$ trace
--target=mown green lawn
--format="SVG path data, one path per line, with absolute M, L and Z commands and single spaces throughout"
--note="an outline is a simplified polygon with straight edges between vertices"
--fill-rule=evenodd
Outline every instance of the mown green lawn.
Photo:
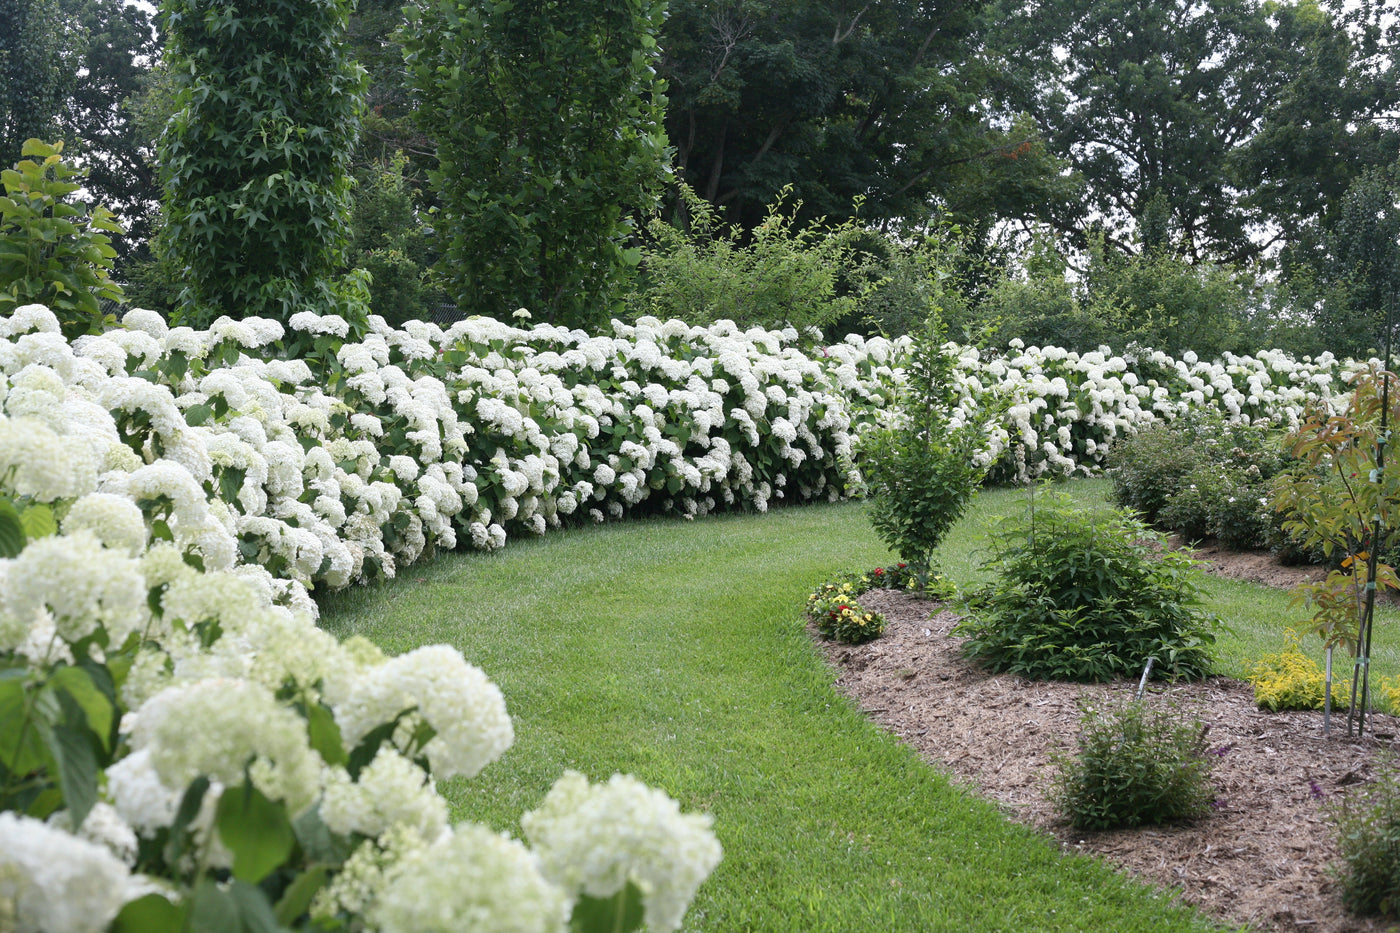
M 860 502 L 698 520 L 652 520 L 578 529 L 515 543 L 494 554 L 448 554 L 408 570 L 386 586 L 353 589 L 324 599 L 323 626 L 339 635 L 364 634 L 395 654 L 425 643 L 453 643 L 500 684 L 516 723 L 516 746 L 475 780 L 443 786 L 457 816 L 513 831 L 564 769 L 576 768 L 595 780 L 626 771 L 673 794 L 687 809 L 711 812 L 726 857 L 692 906 L 685 929 L 699 931 L 1176 930 L 1212 928 L 1171 902 L 1170 894 L 1126 879 L 1098 860 L 1059 853 L 1050 842 L 1006 821 L 991 805 L 951 787 L 942 774 L 872 725 L 832 688 L 833 677 L 802 628 L 805 595 L 835 572 L 884 564 L 891 557 L 870 531 Z M 962 584 L 976 578 L 971 556 L 998 514 L 1020 506 L 1024 492 L 996 490 L 985 495 L 945 546 L 944 567 Z M 1070 486 L 1078 496 L 1101 497 L 1102 488 L 1091 482 Z

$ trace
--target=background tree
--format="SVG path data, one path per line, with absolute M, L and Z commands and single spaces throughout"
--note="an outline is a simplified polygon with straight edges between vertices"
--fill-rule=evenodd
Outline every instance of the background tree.
M 348 234 L 351 153 L 358 130 L 364 72 L 352 60 L 343 41 L 351 0 L 262 0 L 254 5 L 214 0 L 168 0 L 163 7 L 169 69 L 176 82 L 178 109 L 159 145 L 165 189 L 163 241 L 189 282 L 181 297 L 182 315 L 194 321 L 218 315 L 288 317 L 297 310 L 340 310 L 351 289 L 332 276 L 343 261 Z
M 30 138 L 53 138 L 57 135 L 58 117 L 78 75 L 78 51 L 82 39 L 80 27 L 65 16 L 59 0 L 0 0 L 0 165 L 8 166 L 20 160 L 23 144 Z
M 1119 249 L 1133 249 L 1137 223 L 1155 197 L 1166 199 L 1177 234 L 1175 248 L 1187 258 L 1240 262 L 1260 256 L 1272 245 L 1281 244 L 1333 202 L 1378 151 L 1367 123 L 1393 107 L 1396 90 L 1373 82 L 1375 67 L 1393 45 L 1373 24 L 1364 28 L 1312 0 L 1288 4 L 1260 4 L 1250 0 L 1051 0 L 1027 16 L 1009 18 L 1003 41 L 1045 64 L 1030 105 L 1054 153 L 1067 159 L 1087 186 L 1082 213 L 1060 229 L 1082 238 L 1090 217 L 1105 223 L 1108 242 Z
M 1368 171 L 1350 186 L 1342 199 L 1337 220 L 1327 233 L 1319 277 L 1324 288 L 1316 319 L 1326 348 L 1337 354 L 1362 357 L 1383 351 L 1387 311 L 1393 308 L 1400 319 L 1400 226 L 1400 161 L 1388 171 Z
M 66 154 L 87 169 L 84 184 L 93 199 L 113 210 L 126 226 L 126 236 L 115 237 L 112 244 L 117 253 L 117 273 L 120 277 L 132 259 L 146 254 L 161 190 L 155 166 L 155 135 L 138 121 L 134 104 L 147 88 L 147 77 L 160 53 L 152 13 L 146 8 L 116 0 L 61 0 L 66 19 L 76 26 L 80 44 L 72 51 L 79 61 L 76 76 L 58 117 Z
M 1034 125 L 1016 121 L 999 100 L 1001 59 L 984 48 L 983 3 L 929 4 L 906 0 L 876 4 L 829 0 L 802 0 L 779 4 L 750 0 L 718 4 L 696 0 L 674 0 L 662 34 L 662 71 L 671 93 L 666 122 L 681 178 L 725 213 L 726 220 L 749 230 L 761 223 L 778 192 L 788 185 L 806 206 L 806 219 L 850 217 L 856 197 L 863 197 L 862 216 L 871 222 L 924 224 L 934 212 L 970 230 L 981 218 L 1030 216 L 1070 194 L 1056 161 L 1048 157 Z
M 620 276 L 630 265 L 625 243 L 633 231 L 628 213 L 651 208 L 664 176 L 666 144 L 661 124 L 663 86 L 655 76 L 656 35 L 665 11 L 662 0 L 600 0 L 586 4 L 562 4 L 540 0 L 473 2 L 459 0 L 414 8 L 405 38 L 421 129 L 437 143 L 438 168 L 430 175 L 443 209 L 436 225 L 444 253 L 439 269 L 448 292 L 465 311 L 507 316 L 520 306 L 557 323 L 580 324 L 608 316 Z

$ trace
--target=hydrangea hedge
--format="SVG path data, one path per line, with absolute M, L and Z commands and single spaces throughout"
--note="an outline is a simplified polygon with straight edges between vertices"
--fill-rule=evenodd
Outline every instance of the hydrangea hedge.
M 652 929 L 673 929 L 720 853 L 704 817 L 682 815 L 666 796 L 622 776 L 597 787 L 570 773 L 522 824 L 531 847 L 471 825 L 449 827 L 435 780 L 476 774 L 512 744 L 511 724 L 498 689 L 451 648 L 432 645 L 391 660 L 354 638 L 341 644 L 316 628 L 310 591 L 386 577 L 437 547 L 499 548 L 510 536 L 645 510 L 696 516 L 725 507 L 765 510 L 771 502 L 839 498 L 859 490 L 859 436 L 890 416 L 904 344 L 856 337 L 828 346 L 816 335 L 644 320 L 601 335 L 473 318 L 446 329 L 416 322 L 396 331 L 375 317 L 361 330 L 339 318 L 297 314 L 289 322 L 219 319 L 206 331 L 169 327 L 158 314 L 133 309 L 113 331 L 66 341 L 51 311 L 31 304 L 0 320 L 0 804 L 0 916 L 12 910 L 19 929 L 174 929 L 211 910 L 253 929 L 312 924 L 397 931 L 430 927 L 425 909 L 480 910 L 494 929 L 555 930 L 585 899 L 642 899 Z M 995 360 L 949 344 L 958 361 L 965 422 L 999 411 L 988 453 L 1000 478 L 1093 471 L 1113 438 L 1196 405 L 1215 405 L 1235 417 L 1290 424 L 1307 397 L 1337 392 L 1350 370 L 1331 358 L 1295 362 L 1275 353 L 1212 363 L 1145 353 L 1134 359 L 1029 347 Z

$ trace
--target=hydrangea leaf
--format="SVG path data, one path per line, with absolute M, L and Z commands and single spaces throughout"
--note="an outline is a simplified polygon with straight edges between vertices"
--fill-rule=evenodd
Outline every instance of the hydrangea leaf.
M 26 536 L 20 514 L 11 501 L 5 498 L 0 498 L 0 558 L 16 558 L 22 551 L 26 542 Z
M 234 854 L 233 874 L 236 878 L 253 883 L 260 881 L 287 859 L 295 844 L 295 835 L 283 805 L 269 799 L 250 783 L 245 782 L 241 787 L 227 789 L 220 799 L 216 814 L 216 822 L 221 840 Z
M 113 933 L 178 933 L 183 927 L 184 911 L 159 894 L 152 893 L 126 903 L 115 919 L 112 928 Z

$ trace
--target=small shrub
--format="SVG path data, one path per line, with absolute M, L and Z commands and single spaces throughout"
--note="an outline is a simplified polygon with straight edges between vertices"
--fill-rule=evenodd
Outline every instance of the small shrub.
M 1243 422 L 1231 422 L 1215 411 L 1194 411 L 1171 425 L 1159 425 L 1117 444 L 1108 457 L 1116 502 L 1139 511 L 1147 522 L 1184 534 L 1189 539 L 1215 537 L 1223 547 L 1238 549 L 1269 547 L 1287 537 L 1277 534 L 1279 523 L 1268 503 L 1272 481 L 1286 463 L 1275 431 Z
M 1323 708 L 1325 699 L 1325 674 L 1314 660 L 1302 652 L 1297 633 L 1289 630 L 1284 651 L 1268 655 L 1256 662 L 1249 675 L 1249 681 L 1253 685 L 1255 702 L 1261 708 L 1275 711 L 1286 710 L 1313 710 Z
M 1400 780 L 1392 757 L 1381 762 L 1375 782 L 1365 790 L 1344 799 L 1329 812 L 1337 831 L 1337 839 L 1342 861 L 1338 872 L 1343 903 L 1347 910 L 1361 916 L 1400 916 Z
M 1155 523 L 1182 485 L 1182 478 L 1201 465 L 1200 452 L 1190 443 L 1186 434 L 1172 426 L 1163 424 L 1154 426 L 1118 442 L 1111 448 L 1107 458 L 1107 472 L 1111 479 L 1114 500 L 1118 505 L 1135 510 L 1147 523 Z
M 993 671 L 1014 673 L 1033 678 L 1100 682 L 1137 673 L 1149 657 L 1155 658 L 1154 676 L 1198 678 L 1209 674 L 1216 617 L 1199 610 L 1196 561 L 1165 549 L 1161 537 L 1124 511 L 1092 512 L 1074 509 L 1063 495 L 1044 495 L 1029 517 L 997 535 L 984 568 L 998 571 L 995 581 L 966 599 L 967 616 L 956 629 L 969 637 L 963 651 Z
M 1135 700 L 1104 708 L 1090 706 L 1084 710 L 1076 755 L 1062 759 L 1053 790 L 1054 801 L 1062 814 L 1077 828 L 1097 830 L 1160 824 L 1197 818 L 1208 812 L 1214 796 L 1210 785 L 1211 757 L 1205 746 L 1205 730 L 1198 721 L 1187 720 L 1174 711 L 1155 708 L 1147 701 Z

